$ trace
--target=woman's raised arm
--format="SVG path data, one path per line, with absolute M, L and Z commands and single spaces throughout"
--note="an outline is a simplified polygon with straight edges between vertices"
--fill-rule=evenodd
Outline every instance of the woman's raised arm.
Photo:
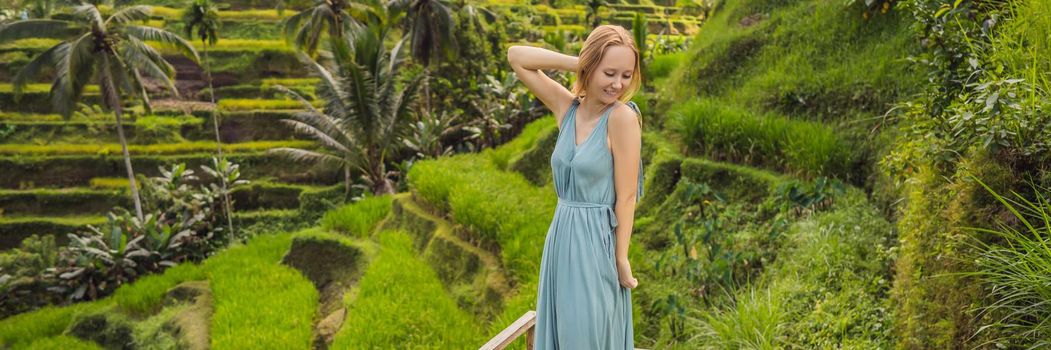
M 575 72 L 577 68 L 578 58 L 538 47 L 516 45 L 509 47 L 507 55 L 509 63 L 520 81 L 554 113 L 557 121 L 557 125 L 561 126 L 562 118 L 572 102 L 573 95 L 568 89 L 546 75 L 540 70 L 551 69 L 557 69 L 570 72 Z

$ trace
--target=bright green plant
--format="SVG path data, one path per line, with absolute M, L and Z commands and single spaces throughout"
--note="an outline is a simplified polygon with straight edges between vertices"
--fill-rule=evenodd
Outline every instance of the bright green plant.
M 999 229 L 969 228 L 974 231 L 991 235 L 1000 239 L 991 243 L 976 238 L 973 243 L 980 253 L 975 261 L 977 270 L 966 274 L 976 277 L 986 285 L 994 301 L 986 305 L 976 306 L 978 311 L 992 316 L 992 323 L 979 328 L 978 333 L 996 330 L 997 336 L 989 340 L 987 345 L 1001 347 L 1037 349 L 1051 347 L 1051 325 L 1046 321 L 1051 320 L 1051 287 L 1051 200 L 1047 197 L 1048 189 L 1032 185 L 1032 199 L 1013 191 L 1014 198 L 1005 198 L 991 189 L 987 184 L 971 176 L 1006 208 L 1020 225 L 999 224 Z
M 373 227 L 388 215 L 391 209 L 392 201 L 392 196 L 386 195 L 384 196 L 367 197 L 356 202 L 348 204 L 325 213 L 321 220 L 321 225 L 325 228 L 338 231 L 360 237 L 370 237 Z
M 150 252 L 142 246 L 145 236 L 134 236 L 123 228 L 120 214 L 111 213 L 107 216 L 108 222 L 104 233 L 100 228 L 89 226 L 88 231 L 81 234 L 68 234 L 71 242 L 68 250 L 63 252 L 62 265 L 49 271 L 58 277 L 59 282 L 52 288 L 60 293 L 69 295 L 70 300 L 77 301 L 85 299 L 93 300 L 109 294 L 118 287 L 133 280 L 142 272 L 138 266 L 150 256 Z
M 402 142 L 406 147 L 414 152 L 417 159 L 436 158 L 451 154 L 453 150 L 451 145 L 444 145 L 442 140 L 447 137 L 463 128 L 462 125 L 457 124 L 460 115 L 451 115 L 446 111 L 441 111 L 439 114 L 430 116 L 424 115 L 419 116 L 420 119 L 410 124 L 408 133 L 401 138 Z
M 491 75 L 486 75 L 486 81 L 478 84 L 484 98 L 470 101 L 472 107 L 478 114 L 475 118 L 466 123 L 465 129 L 471 133 L 467 140 L 473 141 L 477 149 L 491 148 L 508 141 L 508 133 L 512 127 L 512 122 L 529 118 L 536 114 L 532 107 L 532 100 L 513 75 L 508 74 L 502 81 Z
M 779 185 L 775 192 L 775 196 L 782 206 L 781 210 L 789 210 L 798 215 L 805 213 L 810 213 L 827 208 L 832 205 L 835 197 L 844 193 L 846 188 L 845 184 L 838 180 L 825 177 L 816 178 L 812 183 L 805 184 L 797 181 L 789 181 Z

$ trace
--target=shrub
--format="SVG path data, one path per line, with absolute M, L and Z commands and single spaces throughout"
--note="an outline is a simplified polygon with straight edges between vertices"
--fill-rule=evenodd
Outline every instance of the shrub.
M 227 222 L 225 212 L 221 210 L 221 198 L 227 193 L 213 181 L 225 176 L 231 190 L 247 182 L 239 179 L 238 165 L 221 162 L 213 158 L 213 167 L 201 166 L 211 177 L 213 182 L 192 186 L 200 180 L 183 163 L 161 171 L 162 176 L 151 178 L 143 183 L 144 209 L 149 213 L 141 221 L 123 208 L 117 208 L 107 216 L 107 223 L 98 227 L 90 226 L 84 231 L 69 235 L 70 245 L 61 249 L 56 260 L 45 266 L 36 266 L 32 269 L 19 269 L 20 274 L 6 279 L 29 277 L 30 281 L 43 283 L 49 290 L 67 297 L 70 301 L 93 300 L 110 294 L 117 288 L 145 274 L 161 271 L 183 261 L 201 261 L 229 243 L 232 237 L 223 225 Z M 22 310 L 15 302 L 36 305 L 35 301 L 1 299 L 0 306 L 3 310 Z M 13 296 L 37 288 L 34 283 L 24 283 L 14 286 L 25 290 L 8 290 Z M 50 292 L 33 296 L 45 300 L 53 296 Z
M 681 52 L 667 54 L 654 56 L 652 62 L 647 67 L 647 74 L 646 78 L 650 80 L 668 77 L 673 70 L 683 61 L 687 58 L 686 54 Z

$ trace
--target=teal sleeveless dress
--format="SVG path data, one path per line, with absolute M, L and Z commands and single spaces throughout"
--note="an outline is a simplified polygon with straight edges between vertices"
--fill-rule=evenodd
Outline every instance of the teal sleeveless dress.
M 576 114 L 580 101 L 575 97 L 563 120 L 551 159 L 553 178 L 558 201 L 553 218 L 545 239 L 539 277 L 536 330 L 534 338 L 536 350 L 634 349 L 631 298 L 631 290 L 620 286 L 615 259 L 615 229 L 617 222 L 613 206 L 616 199 L 613 171 L 613 158 L 606 141 L 608 117 L 615 106 L 608 106 L 589 136 L 579 146 L 575 144 Z M 643 172 L 640 160 L 639 181 L 637 197 L 641 199 Z M 637 113 L 639 108 L 632 102 L 628 103 Z

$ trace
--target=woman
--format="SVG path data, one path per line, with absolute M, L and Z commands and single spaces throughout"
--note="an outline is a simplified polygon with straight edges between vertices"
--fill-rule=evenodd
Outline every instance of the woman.
M 628 254 L 635 204 L 642 194 L 641 137 L 641 116 L 633 102 L 627 102 L 639 87 L 641 81 L 638 51 L 630 34 L 620 26 L 604 25 L 594 29 L 587 38 L 578 58 L 535 47 L 513 46 L 508 49 L 508 59 L 518 78 L 556 115 L 559 133 L 551 161 L 558 204 L 545 240 L 538 291 L 535 350 L 634 349 L 630 290 L 639 286 L 632 274 Z M 576 72 L 578 78 L 570 91 L 545 75 L 541 69 L 559 69 Z

